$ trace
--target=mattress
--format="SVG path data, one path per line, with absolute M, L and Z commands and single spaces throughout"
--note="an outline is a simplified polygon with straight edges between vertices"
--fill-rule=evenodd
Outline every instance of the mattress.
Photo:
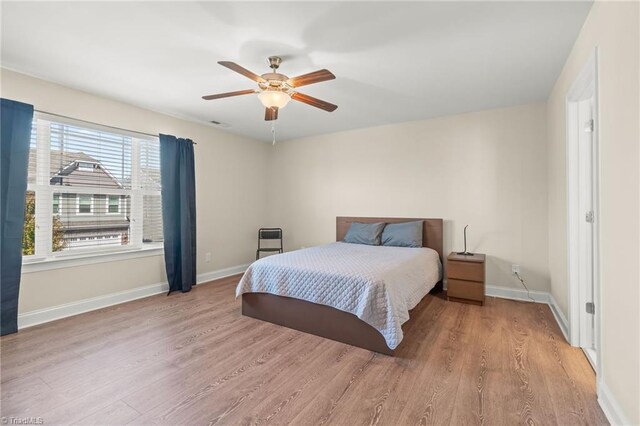
M 381 333 L 390 349 L 395 349 L 403 339 L 402 324 L 409 319 L 409 313 L 440 280 L 442 275 L 442 266 L 437 252 L 428 248 L 415 248 L 372 246 L 337 242 L 266 257 L 251 264 L 240 281 L 236 290 L 237 297 L 245 293 L 267 293 L 299 299 L 318 304 L 326 305 L 355 315 Z

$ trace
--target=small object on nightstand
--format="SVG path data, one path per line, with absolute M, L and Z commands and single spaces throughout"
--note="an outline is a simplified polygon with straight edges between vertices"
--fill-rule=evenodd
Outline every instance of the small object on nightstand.
M 458 302 L 483 305 L 485 297 L 485 255 L 480 253 L 470 254 L 460 254 L 453 252 L 447 258 L 447 299 Z
M 467 250 L 467 240 L 466 233 L 467 227 L 470 225 L 466 225 L 464 228 L 464 251 L 462 252 L 458 252 L 455 254 L 459 255 L 470 256 L 474 254 L 469 252 Z

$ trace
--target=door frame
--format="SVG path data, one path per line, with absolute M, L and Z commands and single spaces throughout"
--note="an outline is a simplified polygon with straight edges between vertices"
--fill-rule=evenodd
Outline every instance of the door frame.
M 573 346 L 580 346 L 580 312 L 586 308 L 580 305 L 578 248 L 579 225 L 572 220 L 577 216 L 581 217 L 583 212 L 579 212 L 578 195 L 579 188 L 578 177 L 579 170 L 578 143 L 578 134 L 576 130 L 582 128 L 582 123 L 572 126 L 577 120 L 578 101 L 583 100 L 586 91 L 593 87 L 593 109 L 594 130 L 592 134 L 593 152 L 592 164 L 593 196 L 593 211 L 594 215 L 593 230 L 593 294 L 595 307 L 594 324 L 594 343 L 596 350 L 596 375 L 601 376 L 602 369 L 601 350 L 601 320 L 602 316 L 600 262 L 600 229 L 599 225 L 600 211 L 600 192 L 599 127 L 600 120 L 599 105 L 598 64 L 598 48 L 596 47 L 591 54 L 569 90 L 565 99 L 566 117 L 566 142 L 567 198 L 567 241 L 569 320 L 569 343 Z

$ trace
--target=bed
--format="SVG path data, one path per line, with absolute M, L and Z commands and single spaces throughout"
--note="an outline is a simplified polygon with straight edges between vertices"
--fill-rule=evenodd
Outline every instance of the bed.
M 336 242 L 316 247 L 264 258 L 252 264 L 247 270 L 238 285 L 236 295 L 242 297 L 242 314 L 255 318 L 392 356 L 403 337 L 402 326 L 409 318 L 409 311 L 419 304 L 427 293 L 442 290 L 442 219 L 337 217 L 336 222 Z M 413 248 L 368 246 L 341 242 L 353 222 L 373 223 L 378 222 L 401 223 L 423 220 L 423 248 Z

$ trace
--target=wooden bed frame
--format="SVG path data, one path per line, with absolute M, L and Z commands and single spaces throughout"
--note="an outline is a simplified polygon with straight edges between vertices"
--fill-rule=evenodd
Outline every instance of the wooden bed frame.
M 338 341 L 388 355 L 393 355 L 394 351 L 388 347 L 383 337 L 377 330 L 354 315 L 328 306 L 313 303 L 298 299 L 264 293 L 244 293 L 242 297 L 242 314 L 251 317 L 330 339 Z M 342 241 L 352 222 L 371 223 L 381 222 L 392 223 L 400 223 L 420 220 L 424 221 L 423 232 L 423 246 L 433 249 L 438 252 L 441 262 L 443 261 L 443 219 L 436 219 L 345 217 L 336 217 L 336 241 Z M 442 281 L 439 281 L 431 292 L 442 291 Z

